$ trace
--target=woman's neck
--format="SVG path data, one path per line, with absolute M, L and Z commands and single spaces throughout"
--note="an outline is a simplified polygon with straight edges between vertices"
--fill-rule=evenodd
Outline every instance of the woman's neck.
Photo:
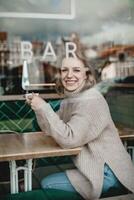
M 65 89 L 64 88 L 64 92 L 65 96 L 70 97 L 76 96 L 77 95 L 81 92 L 82 92 L 85 85 L 85 81 L 83 81 L 81 85 L 80 84 L 80 88 L 79 86 L 76 90 L 72 91 L 69 91 Z

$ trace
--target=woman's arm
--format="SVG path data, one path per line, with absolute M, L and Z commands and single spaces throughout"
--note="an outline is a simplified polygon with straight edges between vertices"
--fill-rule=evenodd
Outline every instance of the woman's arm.
M 103 130 L 108 124 L 109 117 L 108 108 L 105 102 L 100 98 L 94 98 L 77 103 L 76 108 L 72 111 L 70 120 L 66 123 L 62 120 L 59 117 L 52 109 L 49 104 L 44 101 L 37 99 L 39 97 L 35 97 L 32 102 L 31 105 L 32 108 L 35 112 L 38 122 L 39 125 L 42 131 L 46 131 L 46 123 L 47 125 L 47 134 L 52 136 L 63 148 L 71 148 L 81 146 L 93 140 L 99 136 L 102 132 Z M 37 102 L 38 100 L 38 105 L 40 105 L 41 106 L 37 106 Z M 68 112 L 68 110 L 65 111 Z

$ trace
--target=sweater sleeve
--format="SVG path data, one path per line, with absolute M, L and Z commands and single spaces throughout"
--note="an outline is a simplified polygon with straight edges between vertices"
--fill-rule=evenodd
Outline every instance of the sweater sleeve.
M 52 115 L 56 115 L 60 117 L 62 114 L 62 113 L 61 109 L 57 109 L 59 110 L 55 112 L 51 105 L 45 101 L 39 106 L 39 108 L 36 112 L 35 110 L 36 118 L 36 119 L 40 128 L 43 132 L 45 132 L 46 135 L 51 135 L 50 132 L 51 134 L 51 130 L 50 125 L 51 125 L 48 119 L 48 117 L 45 117 L 48 115 L 50 118 L 49 113 L 52 117 Z M 51 111 L 51 115 L 50 113 Z
M 40 128 L 44 131 L 47 131 L 47 134 L 51 136 L 55 139 L 58 144 L 64 148 L 72 148 L 80 146 L 82 146 L 92 141 L 98 137 L 108 125 L 110 115 L 109 110 L 107 104 L 103 98 L 98 98 L 94 97 L 96 98 L 91 98 L 91 99 L 76 103 L 75 109 L 72 110 L 70 120 L 65 123 L 64 121 L 60 119 L 58 115 L 51 109 L 50 105 L 45 102 L 44 103 L 40 109 L 35 111 L 36 115 Z M 47 124 L 47 126 L 45 125 L 45 130 L 44 129 L 44 124 L 46 124 Z

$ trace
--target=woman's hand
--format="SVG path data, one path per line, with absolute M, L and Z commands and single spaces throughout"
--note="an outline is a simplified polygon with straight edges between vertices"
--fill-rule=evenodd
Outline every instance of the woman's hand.
M 40 109 L 40 106 L 41 108 L 44 103 L 44 100 L 40 97 L 39 96 L 39 95 L 33 93 L 29 95 L 26 95 L 26 101 L 31 107 L 34 111 Z

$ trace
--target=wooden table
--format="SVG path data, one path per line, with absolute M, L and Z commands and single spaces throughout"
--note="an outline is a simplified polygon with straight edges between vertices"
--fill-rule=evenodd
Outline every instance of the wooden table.
M 123 140 L 134 140 L 134 128 L 125 127 L 122 125 L 117 125 L 117 128 L 119 132 L 120 138 Z
M 134 141 L 134 129 L 122 126 L 117 126 L 118 131 L 121 139 L 124 143 L 124 144 L 127 148 L 127 141 L 131 141 L 130 140 Z
M 10 181 L 11 193 L 18 193 L 18 171 L 20 170 L 24 170 L 24 183 L 25 191 L 29 191 L 32 190 L 32 160 L 33 158 L 52 157 L 59 156 L 72 155 L 76 155 L 81 151 L 80 147 L 72 149 L 63 149 L 50 137 L 45 135 L 45 133 L 41 132 L 31 132 L 33 133 L 13 134 L 0 134 L 0 161 L 9 161 L 10 171 Z M 26 160 L 26 162 L 25 166 L 19 166 L 19 168 L 16 164 L 16 160 L 24 160 L 22 159 Z
M 126 127 L 121 126 L 117 126 L 121 140 L 122 140 L 124 145 L 126 149 L 130 155 L 133 162 L 134 164 L 134 145 L 129 145 L 128 141 L 134 141 L 134 129 Z

